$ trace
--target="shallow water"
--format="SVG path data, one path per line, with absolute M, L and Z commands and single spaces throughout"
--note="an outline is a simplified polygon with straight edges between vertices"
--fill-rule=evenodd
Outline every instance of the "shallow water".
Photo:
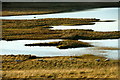
M 0 41 L 0 45 L 2 45 L 1 48 L 2 52 L 1 50 L 0 54 L 4 55 L 2 54 L 30 54 L 40 56 L 73 56 L 77 55 L 76 56 L 84 54 L 88 54 L 101 55 L 105 56 L 109 58 L 116 59 L 118 58 L 118 50 L 95 50 L 91 48 L 95 48 L 93 47 L 87 47 L 79 48 L 63 49 L 59 49 L 55 47 L 44 47 L 34 46 L 36 47 L 23 46 L 26 44 L 32 43 L 43 42 L 47 42 L 60 41 L 62 40 L 25 40 L 9 41 L 2 41 L 4 40 Z M 93 45 L 97 47 L 116 47 L 116 48 L 118 47 L 117 42 L 118 44 L 118 40 L 116 39 L 112 40 L 80 40 L 78 41 L 88 42 Z
M 62 41 L 60 40 L 19 40 L 15 41 L 0 41 L 1 49 L 0 54 L 30 54 L 40 56 L 70 56 L 86 54 L 102 55 L 106 57 L 114 59 L 118 59 L 118 50 L 96 50 L 92 49 L 95 47 L 81 48 L 63 49 L 61 50 L 55 47 L 41 47 L 37 46 L 33 47 L 24 46 L 24 44 L 34 43 L 41 42 L 45 42 Z M 75 26 L 54 26 L 53 30 L 54 29 L 92 29 L 96 31 L 118 31 L 118 8 L 97 8 L 99 9 L 94 9 L 83 11 L 72 12 L 62 13 L 51 14 L 39 15 L 30 15 L 18 16 L 14 16 L 0 17 L 0 19 L 33 19 L 50 18 L 97 18 L 103 20 L 117 20 L 114 22 L 96 22 L 96 24 L 95 25 L 91 25 Z M 88 42 L 93 45 L 97 47 L 113 47 L 117 48 L 118 46 L 118 39 L 110 39 L 106 40 L 80 40 L 78 41 Z M 37 18 L 34 18 L 35 17 Z
M 69 14 L 67 14 L 71 17 L 75 16 L 73 17 L 78 18 L 97 18 L 103 20 L 115 20 L 115 22 L 95 22 L 95 25 L 89 25 L 75 26 L 51 26 L 55 28 L 52 29 L 91 29 L 95 31 L 118 31 L 118 21 L 119 23 L 118 18 L 118 8 L 101 8 L 99 9 L 95 9 L 87 11 L 76 12 Z M 72 14 L 74 15 L 71 15 Z
M 89 25 L 75 26 L 51 26 L 54 28 L 50 28 L 54 30 L 61 29 L 63 30 L 68 29 L 91 29 L 95 31 L 100 31 L 104 32 L 111 31 L 118 31 L 118 21 L 114 22 L 95 22 L 95 24 L 93 25 Z

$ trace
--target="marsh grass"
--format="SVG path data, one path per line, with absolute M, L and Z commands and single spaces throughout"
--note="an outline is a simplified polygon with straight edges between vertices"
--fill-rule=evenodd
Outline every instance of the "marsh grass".
M 3 72 L 3 78 L 118 78 L 118 60 L 111 60 L 107 62 L 103 60 L 107 59 L 104 57 L 95 56 L 91 54 L 84 54 L 86 55 L 78 56 L 64 56 L 58 57 L 60 56 L 52 57 L 37 57 L 34 59 L 28 59 L 25 61 L 14 63 L 13 61 L 12 65 L 10 62 L 3 62 L 3 69 L 2 74 Z M 95 61 L 95 59 L 99 59 L 98 58 L 102 60 L 99 62 Z M 39 61 L 37 60 L 40 59 L 45 60 L 45 62 Z M 70 60 L 70 58 L 74 58 L 74 60 Z M 7 57 L 9 56 L 11 55 L 7 55 Z M 11 57 L 10 57 L 8 58 L 13 58 Z M 3 59 L 4 61 L 4 58 Z
M 3 75 L 6 75 L 3 77 L 14 78 L 84 78 L 82 77 L 91 78 L 118 78 L 117 71 L 117 67 L 110 68 L 109 66 L 109 69 L 105 68 L 106 69 L 101 68 L 97 69 L 86 68 L 76 69 L 69 69 L 71 70 L 67 69 L 58 69 L 60 70 L 54 69 L 48 70 L 44 69 L 40 70 L 20 70 L 16 71 L 18 70 L 3 71 Z M 100 71 L 101 69 L 101 73 Z
M 19 3 L 14 3 L 10 2 L 12 3 L 3 3 L 2 10 L 2 16 L 6 16 L 17 15 L 26 15 L 45 14 L 56 13 L 67 12 L 71 12 L 85 10 L 94 8 L 109 7 L 118 7 L 118 3 L 116 2 L 109 3 L 101 2 L 103 3 L 93 2 L 92 4 L 92 2 L 88 4 L 89 3 L 84 2 L 80 3 L 82 2 L 70 3 L 69 2 L 63 3 L 62 2 L 60 3 L 54 2 L 52 3 L 47 2 L 43 3 L 45 2 L 40 3 L 42 2 L 38 3 L 40 2 L 28 3 L 30 2 L 26 3 L 21 3 L 23 2 Z
M 120 31 L 104 32 L 96 32 L 92 30 L 77 29 L 63 30 L 51 30 L 49 27 L 53 26 L 66 25 L 64 24 L 77 25 L 75 24 L 80 25 L 85 25 L 94 24 L 93 22 L 101 21 L 98 19 L 94 19 L 96 18 L 90 19 L 84 19 L 80 18 L 82 19 L 70 18 L 48 18 L 46 19 L 29 20 L 3 20 L 2 29 L 3 36 L 2 37 L 3 40 L 36 40 L 53 39 L 69 39 L 73 40 L 82 39 L 92 40 L 99 39 L 116 39 L 120 38 Z M 46 27 L 48 28 L 45 28 Z

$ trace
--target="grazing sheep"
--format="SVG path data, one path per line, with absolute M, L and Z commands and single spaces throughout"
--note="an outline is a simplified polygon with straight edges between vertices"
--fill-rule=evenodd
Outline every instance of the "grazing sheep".
M 100 60 L 101 59 L 97 59 L 95 60 L 99 62 Z
M 105 59 L 105 61 L 110 61 L 110 59 Z
M 69 60 L 74 60 L 76 58 L 69 58 Z

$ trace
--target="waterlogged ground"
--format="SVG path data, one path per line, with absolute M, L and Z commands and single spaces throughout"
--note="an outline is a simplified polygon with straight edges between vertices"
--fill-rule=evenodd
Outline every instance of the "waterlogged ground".
M 118 40 L 116 39 L 110 40 L 111 39 L 107 40 L 78 40 L 81 41 L 86 42 L 91 43 L 89 44 L 96 46 L 94 47 L 76 48 L 66 49 L 62 49 L 62 50 L 55 47 L 43 47 L 45 46 L 41 47 L 37 46 L 33 47 L 34 46 L 28 47 L 30 46 L 25 46 L 25 44 L 37 43 L 52 42 L 63 41 L 61 40 L 25 40 L 9 41 L 1 41 L 0 44 L 1 46 L 2 44 L 1 49 L 2 49 L 1 54 L 31 54 L 39 56 L 72 56 L 79 55 L 77 56 L 84 54 L 88 54 L 101 55 L 105 56 L 109 58 L 116 59 L 118 59 L 118 49 L 106 49 L 108 50 L 100 49 L 96 49 L 94 48 L 101 47 L 114 48 L 118 48 Z
M 118 40 L 120 39 L 115 39 L 95 40 L 81 40 L 79 39 L 78 41 L 88 42 L 90 44 L 95 46 L 93 47 L 72 48 L 68 49 L 59 49 L 55 47 L 51 46 L 46 46 L 48 47 L 42 46 L 25 46 L 25 44 L 39 43 L 50 42 L 62 41 L 62 39 L 53 39 L 49 40 L 21 40 L 9 41 L 1 40 L 0 43 L 0 47 L 1 49 L 0 54 L 4 55 L 3 60 L 3 70 L 5 71 L 2 71 L 4 79 L 5 78 L 42 78 L 48 79 L 48 78 L 52 80 L 54 78 L 83 78 L 84 80 L 88 78 L 98 78 L 102 79 L 103 78 L 107 78 L 104 80 L 110 80 L 111 77 L 114 80 L 119 77 L 118 76 L 118 58 L 120 59 L 118 55 L 119 48 L 118 45 Z M 51 14 L 39 15 L 32 15 L 16 16 L 12 16 L 0 17 L 0 19 L 8 19 L 10 20 L 17 19 L 21 20 L 26 19 L 32 19 L 53 18 L 97 18 L 101 20 L 115 20 L 115 22 L 95 22 L 95 25 L 91 25 L 73 26 L 62 26 L 64 25 L 56 26 L 51 26 L 53 30 L 60 29 L 91 29 L 95 31 L 105 32 L 110 31 L 118 31 L 118 8 L 101 8 L 97 9 L 94 9 L 83 11 L 64 13 Z M 27 55 L 29 54 L 39 56 L 39 57 L 33 58 L 29 57 L 25 58 L 26 57 L 22 58 L 16 56 L 14 55 L 21 54 Z M 110 58 L 110 61 L 106 61 L 106 58 Z M 62 57 L 52 57 L 54 56 L 64 56 Z M 96 59 L 100 59 L 100 61 L 96 61 Z M 9 55 L 10 56 L 5 56 L 5 54 Z M 95 55 L 100 55 L 98 56 L 93 56 Z M 104 56 L 105 57 L 100 57 L 100 56 Z M 10 29 L 7 30 L 10 31 Z M 20 37 L 20 35 L 17 36 Z M 12 55 L 9 54 L 14 54 Z M 82 56 L 79 55 L 84 55 Z M 111 59 L 116 59 L 114 60 Z

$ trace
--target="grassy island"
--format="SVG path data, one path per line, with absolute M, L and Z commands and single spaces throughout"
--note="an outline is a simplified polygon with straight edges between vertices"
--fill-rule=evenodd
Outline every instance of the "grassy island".
M 57 46 L 57 48 L 62 49 L 74 48 L 81 47 L 91 47 L 93 46 L 86 42 L 83 42 L 75 40 L 65 40 L 63 41 L 56 42 L 42 43 L 37 43 L 29 44 L 25 44 L 25 46 Z

